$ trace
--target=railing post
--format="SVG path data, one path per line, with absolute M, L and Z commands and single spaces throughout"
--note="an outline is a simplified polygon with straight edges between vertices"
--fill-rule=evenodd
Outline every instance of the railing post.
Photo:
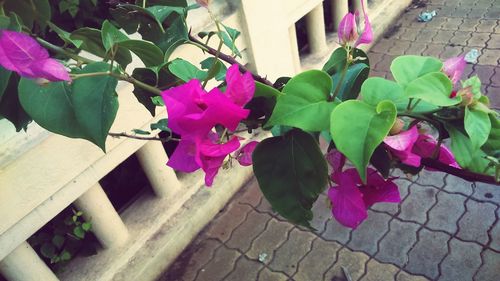
M 320 55 L 327 50 L 326 37 L 326 31 L 325 27 L 324 18 L 323 4 L 321 3 L 317 6 L 306 15 L 306 24 L 308 39 L 310 50 L 313 55 Z
M 104 248 L 111 248 L 123 245 L 128 240 L 128 231 L 120 217 L 112 205 L 99 183 L 97 183 L 75 201 L 74 203 L 78 209 L 83 212 L 84 218 L 92 223 L 92 230 Z
M 295 73 L 299 73 L 301 70 L 300 54 L 299 54 L 297 37 L 295 24 L 292 24 L 289 28 L 289 38 L 291 46 L 294 67 Z
M 155 194 L 160 197 L 172 197 L 181 189 L 181 185 L 173 169 L 167 166 L 168 157 L 161 142 L 157 141 L 149 141 L 140 149 L 136 153 L 140 163 L 145 173 L 149 180 Z
M 0 271 L 5 278 L 10 281 L 37 281 L 41 280 L 46 281 L 57 281 L 59 280 L 53 272 L 48 267 L 27 242 L 23 242 L 1 261 L 0 262 Z
M 338 32 L 338 27 L 342 19 L 348 12 L 348 1 L 346 0 L 330 0 L 332 9 L 333 21 L 334 30 Z

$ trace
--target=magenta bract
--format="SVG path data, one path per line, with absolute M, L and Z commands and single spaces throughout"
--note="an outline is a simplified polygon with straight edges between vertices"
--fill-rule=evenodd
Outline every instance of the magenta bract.
M 443 71 L 451 80 L 453 84 L 456 84 L 460 79 L 463 73 L 466 66 L 465 56 L 461 55 L 463 56 L 454 57 L 446 60 L 443 65 Z
M 42 78 L 51 81 L 69 81 L 71 80 L 67 71 L 63 65 L 56 60 L 49 57 L 48 51 L 38 44 L 36 40 L 23 33 L 6 30 L 0 30 L 0 65 L 9 70 L 16 72 L 21 76 L 29 78 Z
M 362 44 L 368 44 L 372 42 L 373 38 L 373 33 L 371 25 L 364 5 L 364 1 L 360 0 L 364 17 L 364 28 L 363 32 L 359 33 L 358 31 L 359 11 L 357 11 L 353 14 L 354 13 L 347 13 L 343 18 L 339 24 L 338 29 L 338 33 L 339 41 L 341 45 L 353 45 L 354 48 Z
M 252 165 L 252 154 L 259 142 L 255 141 L 251 141 L 243 147 L 237 152 L 235 157 L 241 166 L 248 166 Z

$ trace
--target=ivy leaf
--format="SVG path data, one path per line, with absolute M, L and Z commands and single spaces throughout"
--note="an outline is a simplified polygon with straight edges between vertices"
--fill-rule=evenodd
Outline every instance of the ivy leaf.
M 65 240 L 64 236 L 60 235 L 54 235 L 51 241 L 52 241 L 52 244 L 59 249 L 61 249 L 64 244 Z
M 404 88 L 411 82 L 422 76 L 423 76 L 432 72 L 440 72 L 443 66 L 442 62 L 436 58 L 410 55 L 405 56 L 401 56 L 394 59 L 390 67 L 390 69 L 393 75 L 395 80 Z M 452 92 L 450 91 L 448 95 Z
M 331 79 L 327 73 L 317 70 L 311 70 L 302 73 L 292 78 L 283 89 L 284 95 L 279 97 L 271 117 L 265 126 L 269 128 L 276 125 L 284 125 L 299 128 L 308 131 L 321 131 L 329 128 L 330 115 L 333 109 L 339 102 L 328 102 L 332 88 Z
M 82 239 L 86 238 L 85 237 L 85 230 L 81 227 L 83 226 L 77 226 L 73 229 L 73 233 L 77 238 Z
M 260 187 L 265 197 L 276 211 L 285 218 L 294 223 L 310 227 L 309 221 L 313 218 L 311 208 L 321 192 L 325 190 L 327 184 L 328 172 L 327 163 L 320 150 L 318 145 L 312 136 L 300 130 L 295 129 L 289 132 L 282 137 L 274 137 L 266 139 L 257 146 L 253 153 L 253 168 Z
M 451 98 L 449 97 L 453 87 L 452 83 L 448 77 L 444 73 L 438 72 L 432 72 L 424 75 L 414 80 L 407 85 L 405 89 L 405 95 L 409 98 L 420 99 L 427 102 L 437 106 L 450 106 L 455 105 L 461 102 L 461 98 L 459 97 Z
M 241 58 L 241 54 L 235 44 L 236 40 L 239 36 L 242 33 L 235 29 L 222 24 L 225 30 L 225 32 L 221 32 L 221 36 L 223 40 L 224 45 L 225 45 L 230 49 L 232 53 Z
M 188 61 L 178 58 L 171 62 L 168 66 L 168 68 L 172 74 L 173 74 L 184 81 L 187 82 L 192 79 L 204 80 L 208 77 L 208 73 L 199 69 Z
M 490 119 L 488 114 L 482 111 L 471 109 L 469 107 L 465 107 L 464 127 L 470 139 L 473 151 L 478 150 L 488 139 L 491 129 L 491 124 Z
M 388 134 L 396 119 L 397 110 L 393 102 L 387 101 L 382 101 L 375 107 L 361 101 L 355 100 L 351 100 L 342 103 L 335 108 L 331 115 L 331 124 L 330 133 L 337 149 L 341 152 L 354 164 L 363 182 L 366 182 L 366 168 L 377 146 L 381 144 L 383 140 Z
M 342 84 L 340 86 L 337 96 L 337 98 L 343 101 L 357 98 L 359 94 L 362 85 L 364 81 L 368 78 L 369 72 L 369 66 L 363 63 L 359 63 L 353 65 L 348 68 L 344 77 Z M 332 78 L 334 87 L 338 87 L 337 86 L 339 82 L 342 77 L 342 73 L 336 73 Z
M 72 85 L 72 89 L 73 93 L 72 98 L 76 118 L 78 122 L 85 130 L 92 139 L 95 144 L 105 151 L 105 143 L 109 130 L 115 119 L 118 108 L 118 98 L 115 91 L 118 82 L 116 78 L 109 76 L 98 76 L 94 77 L 83 77 L 75 80 Z M 109 70 L 108 63 L 98 62 L 86 66 L 81 73 L 105 72 Z
M 153 40 L 156 44 L 165 54 L 165 61 L 167 61 L 174 50 L 179 46 L 189 41 L 188 34 L 188 30 L 185 22 L 183 18 L 179 16 L 172 23 L 166 31 L 161 37 L 156 40 Z

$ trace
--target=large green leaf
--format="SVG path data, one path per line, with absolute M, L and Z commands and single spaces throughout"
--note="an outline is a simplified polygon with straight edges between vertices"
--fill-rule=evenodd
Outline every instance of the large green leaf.
M 348 54 L 345 48 L 337 48 L 332 54 L 328 60 L 323 67 L 322 70 L 326 72 L 330 75 L 333 75 L 340 71 L 344 68 L 347 61 L 347 56 Z
M 169 71 L 179 78 L 186 82 L 192 79 L 205 80 L 208 75 L 208 73 L 199 69 L 194 65 L 187 61 L 180 58 L 177 58 L 171 62 L 168 66 Z
M 287 219 L 294 223 L 310 227 L 309 222 L 313 216 L 311 209 L 318 196 L 326 188 L 328 175 L 327 164 L 316 142 L 312 136 L 302 131 L 296 129 L 289 132 L 282 137 L 275 137 L 269 138 L 263 141 L 258 145 L 253 153 L 253 168 L 260 187 L 265 197 L 270 203 L 274 210 Z
M 358 63 L 350 66 L 347 70 L 346 74 L 344 76 L 341 72 L 337 73 L 332 77 L 333 81 L 334 88 L 337 88 L 338 84 L 341 83 L 338 91 L 337 98 L 343 101 L 357 98 L 363 83 L 368 77 L 369 73 L 369 66 L 363 63 Z M 342 82 L 339 81 L 343 78 Z
M 156 43 L 159 48 L 165 53 L 165 61 L 167 61 L 174 50 L 179 46 L 189 41 L 188 34 L 188 30 L 186 24 L 184 20 L 180 15 L 172 23 L 166 31 L 165 33 L 155 40 L 151 40 Z
M 387 101 L 382 101 L 375 107 L 368 104 L 362 101 L 355 100 L 351 100 L 342 103 L 335 108 L 331 115 L 331 127 L 330 132 L 337 149 L 345 155 L 355 166 L 363 181 L 366 181 L 366 168 L 376 148 L 388 134 L 396 119 L 397 110 L 393 102 Z
M 159 65 L 163 63 L 163 52 L 157 46 L 150 42 L 141 40 L 127 40 L 118 43 L 119 46 L 131 51 L 139 57 L 142 61 L 146 67 L 150 67 Z
M 200 62 L 201 66 L 203 70 L 207 70 L 208 74 L 207 80 L 208 79 L 210 79 L 214 78 L 218 81 L 224 81 L 227 70 L 227 67 L 220 61 L 221 60 L 214 57 L 208 57 L 208 58 Z M 216 65 L 213 67 L 211 66 Z
M 479 149 L 487 140 L 491 130 L 491 123 L 488 114 L 482 111 L 471 109 L 468 107 L 465 108 L 464 126 L 465 130 L 470 138 L 471 144 L 474 151 Z
M 152 98 L 156 95 L 139 87 L 135 86 L 133 92 L 138 101 L 150 112 L 152 116 L 155 116 L 156 105 L 152 102 Z M 153 70 L 146 68 L 135 68 L 132 74 L 132 77 L 142 82 L 152 86 L 156 86 L 157 82 L 157 74 Z
M 92 140 L 78 122 L 75 115 L 74 106 L 72 102 L 72 98 L 71 87 L 65 82 L 55 82 L 40 86 L 32 80 L 23 78 L 19 84 L 19 96 L 21 104 L 26 112 L 30 115 L 37 124 L 51 132 L 73 138 L 83 138 Z
M 18 74 L 12 73 L 10 76 L 8 84 L 0 101 L 0 117 L 3 117 L 11 122 L 15 127 L 17 132 L 23 129 L 26 130 L 27 126 L 32 120 L 30 116 L 25 112 L 21 105 L 19 100 L 18 89 L 18 85 L 20 78 Z
M 409 83 L 418 78 L 426 74 L 433 72 L 438 72 L 443 68 L 443 63 L 439 60 L 435 58 L 429 57 L 418 56 L 410 55 L 405 56 L 401 56 L 394 59 L 390 67 L 390 68 L 395 80 L 403 87 L 406 87 Z
M 116 78 L 109 76 L 98 76 L 94 77 L 85 77 L 77 79 L 72 83 L 72 102 L 74 106 L 75 114 L 77 121 L 86 131 L 96 145 L 105 150 L 105 143 L 109 130 L 115 119 L 118 108 L 118 98 L 115 91 L 118 82 Z M 109 70 L 109 64 L 100 62 L 87 65 L 81 73 L 104 72 Z
M 106 51 L 107 52 L 120 42 L 126 41 L 130 39 L 107 20 L 105 20 L 102 25 L 101 34 L 102 42 L 104 47 Z
M 490 121 L 491 125 L 491 129 L 487 142 L 483 145 L 482 149 L 488 154 L 492 156 L 500 158 L 500 121 L 497 117 L 496 114 L 489 114 Z
M 409 98 L 420 99 L 427 102 L 437 106 L 450 106 L 455 105 L 461 102 L 461 98 L 459 97 L 451 98 L 449 97 L 452 91 L 453 86 L 451 81 L 444 73 L 438 72 L 433 72 L 424 75 L 416 79 L 409 83 L 405 89 L 405 95 Z
M 329 120 L 331 112 L 338 102 L 329 102 L 330 94 L 332 87 L 331 79 L 327 73 L 317 70 L 311 70 L 302 73 L 292 78 L 283 89 L 284 95 L 278 98 L 277 102 L 272 115 L 265 127 L 271 127 L 277 125 L 285 125 L 300 128 L 306 131 L 321 131 L 329 128 Z
M 277 90 L 273 87 L 267 85 L 257 81 L 255 81 L 255 86 L 256 84 L 254 97 L 260 97 L 273 98 L 275 99 L 280 97 L 281 96 L 284 94 Z
M 31 29 L 35 21 L 44 29 L 47 21 L 50 21 L 51 17 L 51 9 L 50 5 L 49 0 L 9 0 L 5 1 L 1 1 L 4 6 L 5 12 L 15 12 L 22 19 L 23 23 Z
M 49 22 L 47 23 L 51 30 L 57 33 L 60 39 L 62 39 L 64 42 L 68 44 L 72 44 L 78 48 L 80 48 L 80 47 L 83 42 L 80 40 L 75 40 L 71 39 L 71 33 L 68 32 L 60 28 L 51 22 Z

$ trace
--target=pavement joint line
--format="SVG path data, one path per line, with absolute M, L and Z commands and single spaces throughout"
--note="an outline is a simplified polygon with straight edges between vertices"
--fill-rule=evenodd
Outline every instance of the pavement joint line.
M 224 245 L 221 241 L 217 239 L 212 239 L 217 241 L 221 244 L 215 248 L 211 254 L 211 258 L 202 265 L 199 267 L 193 280 L 196 281 L 200 273 L 206 265 L 210 263 L 215 257 L 217 251 Z
M 294 226 L 287 231 L 287 235 L 286 240 L 279 244 L 273 251 L 273 255 L 271 259 L 268 264 L 270 265 L 274 260 L 275 259 L 277 250 L 279 250 L 285 243 L 289 241 L 290 237 L 290 233 L 295 229 L 299 229 L 295 226 Z M 284 273 L 287 277 L 291 278 L 292 277 L 288 274 L 284 272 L 280 271 L 277 271 Z
M 491 245 L 493 242 L 493 237 L 492 233 L 491 233 L 493 229 L 497 223 L 500 223 L 500 219 L 498 214 L 500 209 L 500 208 L 498 205 L 494 213 L 495 215 L 495 222 L 491 225 L 487 231 L 488 238 L 488 242 L 483 247 L 492 248 Z
M 317 235 L 311 242 L 309 250 L 298 260 L 297 265 L 295 268 L 295 272 L 289 276 L 293 277 L 292 278 L 299 272 L 300 263 L 304 260 L 307 255 L 312 252 L 313 248 L 313 245 L 315 241 L 319 239 L 319 238 Z
M 339 255 L 340 251 L 341 251 L 345 248 L 348 248 L 345 245 L 337 242 L 334 243 L 337 243 L 342 246 L 337 250 L 337 252 L 335 254 L 335 259 L 334 261 L 323 273 L 322 279 L 325 280 L 326 276 L 326 275 L 333 267 L 337 263 L 339 259 Z M 322 239 L 325 241 L 328 241 L 324 239 Z M 322 238 L 321 236 L 320 238 Z
M 244 259 L 244 255 L 240 255 L 235 261 L 231 270 L 224 276 L 223 276 L 221 280 L 223 281 L 224 280 L 234 271 L 235 271 L 236 267 L 236 265 L 240 259 Z M 228 248 L 227 246 L 226 248 Z
M 438 264 L 438 275 L 436 279 L 438 280 L 442 275 L 442 264 L 445 259 L 450 255 L 451 255 L 451 248 L 450 244 L 451 240 L 455 237 L 451 236 L 450 239 L 448 239 L 446 243 L 447 245 L 447 252 Z
M 484 254 L 486 249 L 484 246 L 480 253 L 481 264 L 480 265 L 476 270 L 474 273 L 473 277 L 471 278 L 474 280 L 476 280 L 476 277 L 480 271 L 481 267 L 482 268 L 484 264 Z

